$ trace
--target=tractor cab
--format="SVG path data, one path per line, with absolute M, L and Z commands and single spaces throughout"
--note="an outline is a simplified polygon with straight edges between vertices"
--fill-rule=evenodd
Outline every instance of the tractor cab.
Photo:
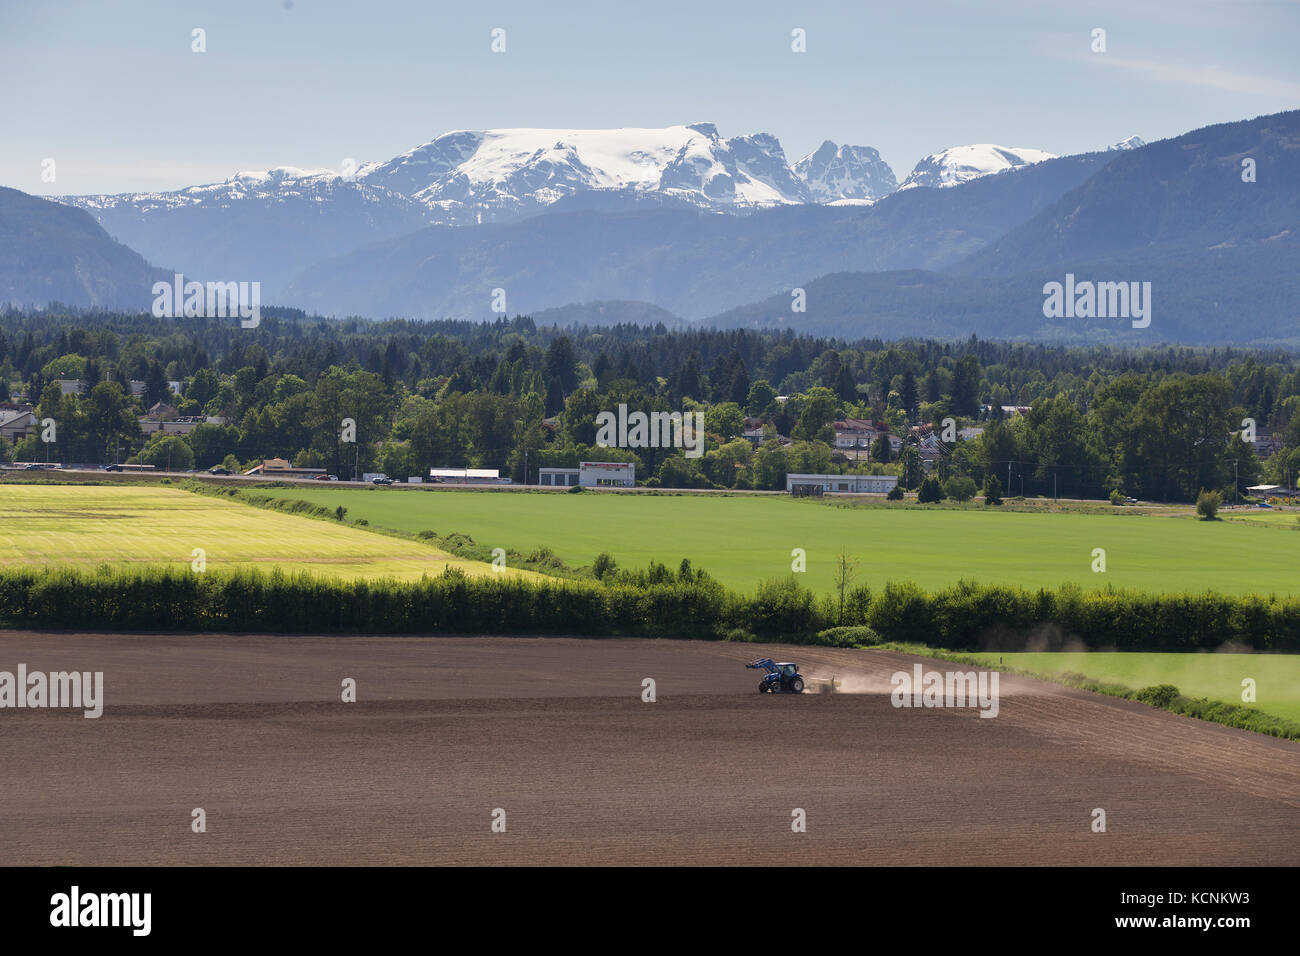
M 802 693 L 804 689 L 804 679 L 800 676 L 797 664 L 790 662 L 775 662 L 768 658 L 764 658 L 747 665 L 748 668 L 765 670 L 758 689 L 760 693 Z

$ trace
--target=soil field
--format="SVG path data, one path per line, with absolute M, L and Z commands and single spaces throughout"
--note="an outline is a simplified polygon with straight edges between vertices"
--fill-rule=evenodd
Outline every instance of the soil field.
M 0 863 L 7 864 L 1048 864 L 1300 864 L 1300 746 L 1118 700 L 1003 675 L 998 716 L 986 720 L 971 708 L 911 709 L 891 706 L 889 676 L 920 661 L 928 671 L 966 668 L 887 652 L 634 640 L 487 638 L 351 638 L 42 634 L 0 631 L 0 671 L 103 671 L 104 711 L 97 720 L 69 710 L 0 709 Z M 808 676 L 838 676 L 852 693 L 792 696 L 756 694 L 757 673 L 740 665 L 759 654 L 796 660 Z M 355 678 L 358 702 L 340 702 L 341 683 Z M 1094 807 L 1107 813 L 1107 833 L 1091 832 Z M 191 831 L 192 809 L 204 808 L 207 832 Z M 642 679 L 656 680 L 657 701 L 642 702 Z M 807 832 L 791 832 L 795 808 L 806 813 Z M 491 831 L 495 808 L 506 811 L 506 832 Z

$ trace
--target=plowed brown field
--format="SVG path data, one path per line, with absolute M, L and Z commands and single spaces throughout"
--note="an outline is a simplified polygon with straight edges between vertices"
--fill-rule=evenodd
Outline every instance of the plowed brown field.
M 93 721 L 74 711 L 0 709 L 0 864 L 748 864 L 1300 864 L 1300 746 L 1054 685 L 1003 677 L 999 716 L 982 720 L 974 709 L 899 709 L 889 702 L 889 676 L 915 659 L 888 652 L 635 640 L 76 635 L 0 632 L 0 671 L 104 671 L 105 714 Z M 798 661 L 808 676 L 839 676 L 854 693 L 790 696 L 756 694 L 758 674 L 740 665 L 759 654 Z M 340 702 L 341 681 L 356 679 L 359 702 Z M 206 810 L 207 833 L 191 832 L 191 810 Z M 1106 809 L 1107 833 L 1091 832 L 1092 810 Z M 506 810 L 506 833 L 491 832 L 493 808 Z M 807 833 L 791 832 L 793 809 L 806 811 Z M 657 681 L 657 702 L 640 700 L 645 677 Z M 969 669 L 925 660 L 926 670 Z

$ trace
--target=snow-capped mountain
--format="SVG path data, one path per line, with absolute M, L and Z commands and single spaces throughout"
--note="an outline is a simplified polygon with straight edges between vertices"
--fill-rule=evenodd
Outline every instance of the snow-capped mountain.
M 815 151 L 796 162 L 792 168 L 794 173 L 807 187 L 812 202 L 823 203 L 839 203 L 851 201 L 873 202 L 895 191 L 898 185 L 894 172 L 881 158 L 877 150 L 871 147 L 839 145 L 827 140 Z
M 98 216 L 100 212 L 128 207 L 140 213 L 161 210 L 203 206 L 231 207 L 235 204 L 262 200 L 328 202 L 338 198 L 343 193 L 350 193 L 355 201 L 380 206 L 393 205 L 413 211 L 417 206 L 398 194 L 357 180 L 355 176 L 328 169 L 306 169 L 290 166 L 281 166 L 265 171 L 239 172 L 222 182 L 188 187 L 177 191 L 61 197 L 60 201 L 83 208 Z
M 87 210 L 114 237 L 159 266 L 215 281 L 256 275 L 267 298 L 280 294 L 300 272 L 317 262 L 428 227 L 510 223 L 548 210 L 618 212 L 665 206 L 735 214 L 780 207 L 872 205 L 897 191 L 894 173 L 874 148 L 827 142 L 792 166 L 777 138 L 765 132 L 726 138 L 710 123 L 659 128 L 462 130 L 449 132 L 389 160 L 333 169 L 280 166 L 261 172 L 240 172 L 221 182 L 164 192 L 63 197 L 59 201 Z M 1047 152 L 989 146 L 956 147 L 922 160 L 903 186 L 949 185 L 1052 158 Z
M 388 161 L 367 163 L 349 171 L 281 166 L 265 172 L 241 172 L 223 182 L 168 192 L 69 197 L 61 200 L 92 212 L 112 231 L 124 216 L 143 216 L 190 207 L 229 208 L 257 200 L 269 205 L 307 201 L 324 205 L 343 195 L 352 204 L 370 205 L 401 217 L 416 211 L 427 224 L 467 224 L 512 219 L 581 193 L 602 192 L 683 202 L 718 211 L 735 211 L 817 201 L 789 165 L 778 139 L 765 133 L 723 139 L 712 124 L 704 123 L 656 129 L 627 128 L 610 130 L 506 129 L 449 132 Z
M 1107 148 L 1107 151 L 1123 151 L 1137 149 L 1148 144 L 1140 137 L 1135 135 L 1127 138 Z
M 434 221 L 486 220 L 546 206 L 566 197 L 592 190 L 625 191 L 681 199 L 706 207 L 733 209 L 808 202 L 807 190 L 791 171 L 779 142 L 767 133 L 724 139 L 711 123 L 653 129 L 578 130 L 566 129 L 507 129 L 450 132 L 389 161 L 358 170 L 357 180 L 403 194 L 427 206 Z
M 911 173 L 898 188 L 903 190 L 915 187 L 951 187 L 984 176 L 1056 158 L 1054 154 L 1034 149 L 1004 147 L 992 144 L 975 144 L 949 148 L 921 159 Z

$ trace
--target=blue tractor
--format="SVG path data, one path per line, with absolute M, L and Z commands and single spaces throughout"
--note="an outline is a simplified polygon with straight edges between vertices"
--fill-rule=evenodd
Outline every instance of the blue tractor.
M 746 665 L 749 669 L 760 669 L 765 671 L 758 688 L 760 693 L 802 693 L 805 685 L 802 677 L 799 673 L 797 664 L 786 662 L 778 663 L 769 658 L 763 658 Z

